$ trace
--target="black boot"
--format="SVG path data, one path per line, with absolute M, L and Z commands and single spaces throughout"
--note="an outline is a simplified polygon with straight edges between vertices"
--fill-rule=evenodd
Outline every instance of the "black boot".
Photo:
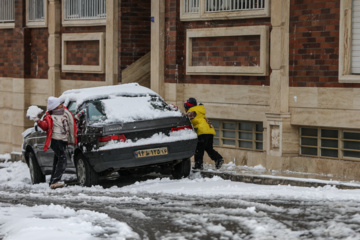
M 222 165 L 224 162 L 224 160 L 223 159 L 219 159 L 215 161 L 215 165 L 216 169 L 220 169 Z
M 197 163 L 195 163 L 194 167 L 191 169 L 196 170 L 203 170 L 203 164 Z

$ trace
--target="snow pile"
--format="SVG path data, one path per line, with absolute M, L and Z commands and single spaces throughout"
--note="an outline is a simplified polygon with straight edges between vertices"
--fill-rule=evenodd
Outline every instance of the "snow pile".
M 37 116 L 43 112 L 43 110 L 37 106 L 32 105 L 32 106 L 29 107 L 26 114 L 26 117 L 30 119 L 31 120 L 37 120 L 35 119 L 39 117 Z
M 140 97 L 116 97 L 109 99 L 101 100 L 102 104 L 103 104 L 107 119 L 105 122 L 132 122 L 138 120 L 146 120 L 162 118 L 171 117 L 177 117 L 181 116 L 181 112 L 168 109 L 160 110 L 153 107 L 154 102 L 151 102 L 151 95 Z
M 17 187 L 30 184 L 31 184 L 29 169 L 27 165 L 24 163 L 19 161 L 17 162 L 10 162 L 0 163 L 0 185 L 6 184 L 7 185 L 13 187 Z
M 43 205 L 31 207 L 20 205 L 13 206 L 0 203 L 0 237 L 4 235 L 4 239 L 21 240 L 26 239 L 51 240 L 76 239 L 102 239 L 106 238 L 113 239 L 140 239 L 139 235 L 133 231 L 126 223 L 116 221 L 105 214 L 86 210 L 82 210 L 76 211 L 72 209 L 52 204 L 48 206 Z
M 11 155 L 8 153 L 6 154 L 0 154 L 0 159 L 4 160 L 8 160 L 11 159 Z
M 133 96 L 141 94 L 145 94 L 154 95 L 158 96 L 158 94 L 151 90 L 145 87 L 143 87 L 136 83 L 128 83 L 130 84 L 125 84 L 110 86 L 105 86 L 89 88 L 78 89 L 68 90 L 63 93 L 59 98 L 67 105 L 69 101 L 76 101 L 77 107 L 81 105 L 84 101 L 107 97 L 111 95 L 116 96 L 122 95 Z
M 185 129 L 178 131 L 172 132 L 171 131 L 170 136 L 168 136 L 162 133 L 157 133 L 152 136 L 152 137 L 145 139 L 140 139 L 135 142 L 129 139 L 124 142 L 121 142 L 111 141 L 104 146 L 99 148 L 98 150 L 106 150 L 120 148 L 124 148 L 136 146 L 142 146 L 144 145 L 155 144 L 173 142 L 189 140 L 198 138 L 197 137 L 197 135 L 193 130 L 189 129 Z

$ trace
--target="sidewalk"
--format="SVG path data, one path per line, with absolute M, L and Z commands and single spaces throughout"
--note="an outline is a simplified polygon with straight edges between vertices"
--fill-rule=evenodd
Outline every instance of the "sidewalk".
M 225 164 L 218 170 L 211 165 L 205 163 L 204 170 L 200 172 L 203 177 L 209 177 L 218 176 L 224 179 L 228 179 L 232 181 L 237 181 L 241 182 L 258 184 L 267 185 L 286 185 L 308 187 L 320 187 L 328 185 L 336 187 L 340 189 L 360 189 L 360 182 L 351 181 L 347 180 L 342 181 L 338 180 L 332 180 L 332 176 L 319 174 L 315 174 L 295 172 L 290 172 L 288 171 L 284 172 L 267 170 L 260 165 L 255 167 L 241 166 L 237 166 L 232 163 Z

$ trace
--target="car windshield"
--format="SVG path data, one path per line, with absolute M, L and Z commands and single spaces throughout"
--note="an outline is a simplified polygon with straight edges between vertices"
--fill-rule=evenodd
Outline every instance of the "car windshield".
M 146 120 L 166 117 L 175 116 L 181 116 L 181 113 L 179 111 L 171 109 L 166 102 L 163 101 L 160 96 L 152 95 L 147 95 L 143 95 L 127 96 L 110 96 L 109 98 L 103 99 L 94 100 L 88 103 L 88 118 L 90 122 L 131 122 L 139 120 Z

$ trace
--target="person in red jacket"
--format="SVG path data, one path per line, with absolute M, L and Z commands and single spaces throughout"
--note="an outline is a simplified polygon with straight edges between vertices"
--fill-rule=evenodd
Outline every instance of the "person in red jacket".
M 44 151 L 47 151 L 49 147 L 54 151 L 54 159 L 52 172 L 49 184 L 51 189 L 59 188 L 64 186 L 64 183 L 60 181 L 65 170 L 67 165 L 67 160 L 65 151 L 68 144 L 77 144 L 77 137 L 76 139 L 77 131 L 76 122 L 71 112 L 65 107 L 64 107 L 59 98 L 53 97 L 52 96 L 48 98 L 47 111 L 43 118 L 36 121 L 38 126 L 42 129 L 47 132 L 47 135 L 44 147 Z

